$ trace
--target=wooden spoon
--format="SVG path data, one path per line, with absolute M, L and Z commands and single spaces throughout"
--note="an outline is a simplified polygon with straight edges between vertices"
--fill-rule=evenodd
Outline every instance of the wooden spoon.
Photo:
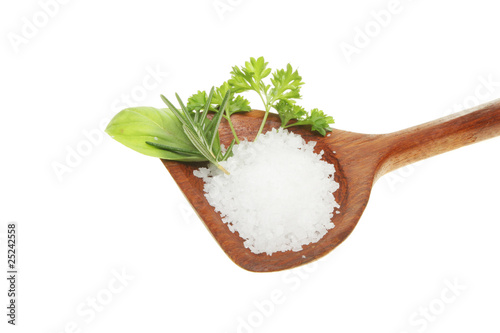
M 201 163 L 185 163 L 163 160 L 164 164 L 186 197 L 215 239 L 230 258 L 239 266 L 250 271 L 263 272 L 284 270 L 308 263 L 323 256 L 331 251 L 349 236 L 356 225 L 367 204 L 373 184 L 384 174 L 417 161 L 467 145 L 500 135 L 500 99 L 487 104 L 397 132 L 386 134 L 361 134 L 334 129 L 331 134 L 324 137 L 312 133 L 309 128 L 292 127 L 291 131 L 301 135 L 307 141 L 317 141 L 316 152 L 324 150 L 323 159 L 334 165 L 336 170 L 335 179 L 341 187 L 333 194 L 340 205 L 340 211 L 332 217 L 335 227 L 316 243 L 307 245 L 300 251 L 277 252 L 271 255 L 253 253 L 243 245 L 243 239 L 236 233 L 232 233 L 207 201 L 203 191 L 203 181 L 193 175 L 193 170 L 205 164 Z M 261 122 L 264 112 L 260 111 L 252 111 L 248 113 L 235 114 L 231 118 L 239 138 L 253 140 Z M 223 121 L 220 126 L 221 142 L 227 146 L 233 138 L 227 121 Z M 281 126 L 278 115 L 270 114 L 263 132 Z

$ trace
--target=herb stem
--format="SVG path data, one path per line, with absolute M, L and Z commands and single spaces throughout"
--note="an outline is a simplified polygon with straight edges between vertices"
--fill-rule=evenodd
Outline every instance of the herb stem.
M 218 168 L 223 171 L 226 175 L 230 175 L 230 173 L 224 168 L 219 164 L 216 164 L 217 168 Z
M 262 101 L 265 106 L 266 111 L 262 121 L 261 125 L 257 134 L 254 141 L 257 139 L 257 138 L 261 133 L 262 132 L 268 117 L 268 115 L 270 111 L 270 106 L 268 102 L 267 104 L 260 92 L 258 92 L 259 95 Z
M 228 110 L 226 108 L 226 118 L 227 120 L 231 130 L 234 138 L 237 144 L 241 143 L 240 142 L 240 140 L 239 140 L 233 125 L 231 119 L 230 115 Z

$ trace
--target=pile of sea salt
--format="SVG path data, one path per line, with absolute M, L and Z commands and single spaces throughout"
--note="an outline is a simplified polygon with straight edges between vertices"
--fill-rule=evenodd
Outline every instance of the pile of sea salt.
M 205 195 L 209 203 L 222 218 L 232 232 L 236 232 L 245 240 L 244 245 L 255 253 L 266 253 L 270 255 L 275 252 L 292 250 L 300 251 L 303 245 L 316 242 L 335 226 L 331 221 L 334 209 L 339 207 L 332 194 L 340 187 L 334 180 L 335 167 L 321 159 L 323 151 L 316 155 L 313 150 L 316 142 L 306 143 L 301 136 L 282 129 L 277 132 L 274 128 L 253 142 L 243 141 L 233 148 L 233 156 L 221 164 L 231 175 L 226 175 L 213 165 L 194 171 L 194 175 L 203 179 Z

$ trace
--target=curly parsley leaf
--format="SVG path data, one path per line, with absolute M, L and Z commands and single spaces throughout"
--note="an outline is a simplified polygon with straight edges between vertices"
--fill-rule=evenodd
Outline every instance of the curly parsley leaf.
M 247 112 L 251 110 L 251 108 L 249 104 L 249 101 L 241 96 L 236 96 L 236 98 L 233 98 L 229 104 L 227 111 L 231 114 L 230 115 L 236 112 Z
M 271 103 L 277 100 L 284 100 L 301 99 L 300 88 L 304 83 L 301 76 L 299 75 L 297 70 L 293 71 L 292 67 L 289 63 L 286 69 L 281 69 L 276 71 L 271 79 L 271 81 L 274 87 L 270 91 Z
M 240 68 L 238 66 L 234 66 L 231 74 L 231 78 L 229 81 L 231 88 L 235 93 L 239 93 L 250 90 L 254 90 L 260 93 L 265 93 L 266 95 L 270 85 L 266 86 L 262 80 L 270 74 L 271 74 L 271 69 L 266 67 L 268 63 L 264 61 L 264 57 L 260 57 L 256 59 L 251 57 L 249 61 L 245 62 L 245 66 Z
M 232 89 L 235 93 L 239 93 L 251 90 L 266 94 L 270 86 L 266 86 L 262 80 L 271 73 L 271 69 L 267 67 L 267 63 L 262 56 L 257 59 L 253 58 L 246 62 L 244 67 L 233 66 L 232 77 L 229 81 Z
M 273 107 L 277 110 L 281 120 L 281 127 L 285 127 L 289 121 L 302 119 L 307 113 L 304 108 L 298 105 L 292 103 L 288 100 L 281 100 L 277 103 Z
M 187 109 L 191 111 L 193 110 L 198 111 L 203 110 L 207 101 L 207 95 L 205 91 L 198 91 L 197 93 L 188 98 L 187 107 Z
M 223 101 L 224 97 L 228 92 L 230 93 L 228 102 L 226 108 L 226 113 L 230 115 L 237 112 L 247 112 L 251 110 L 248 100 L 239 95 L 235 96 L 234 92 L 230 88 L 228 82 L 224 82 L 221 86 L 216 88 L 212 99 L 210 105 L 209 110 L 214 112 L 218 112 Z M 187 108 L 188 110 L 192 110 L 199 111 L 203 109 L 207 101 L 207 93 L 204 91 L 199 91 L 188 99 Z
M 247 112 L 251 110 L 248 100 L 239 95 L 235 97 L 234 92 L 230 88 L 229 82 L 224 82 L 220 87 L 216 88 L 216 91 L 214 95 L 213 104 L 220 105 L 225 95 L 229 91 L 230 95 L 229 96 L 229 100 L 228 104 L 226 108 L 226 112 L 229 113 L 229 116 L 237 112 Z
M 283 127 L 286 128 L 293 126 L 310 125 L 312 131 L 316 131 L 325 137 L 327 130 L 329 133 L 333 129 L 328 125 L 334 123 L 334 119 L 331 116 L 325 115 L 323 111 L 316 108 L 311 110 L 310 114 L 294 123 Z

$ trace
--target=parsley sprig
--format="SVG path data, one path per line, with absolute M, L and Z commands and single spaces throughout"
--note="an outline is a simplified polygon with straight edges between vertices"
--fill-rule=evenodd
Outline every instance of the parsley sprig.
M 307 125 L 311 125 L 311 129 L 318 132 L 324 136 L 327 131 L 331 131 L 329 124 L 335 123 L 333 118 L 324 114 L 324 112 L 318 109 L 313 109 L 309 114 L 301 107 L 296 104 L 296 100 L 301 99 L 300 88 L 304 83 L 297 70 L 293 70 L 292 66 L 288 64 L 285 69 L 280 69 L 275 71 L 271 74 L 272 70 L 266 66 L 269 64 L 262 57 L 256 58 L 251 58 L 241 67 L 234 66 L 231 72 L 232 76 L 228 83 L 232 90 L 236 93 L 240 93 L 248 91 L 256 91 L 265 106 L 265 114 L 257 135 L 261 134 L 268 117 L 269 113 L 273 107 L 278 113 L 282 122 L 282 127 L 287 128 L 292 126 Z M 264 82 L 264 79 L 270 75 L 271 84 Z M 290 120 L 298 120 L 290 125 Z

